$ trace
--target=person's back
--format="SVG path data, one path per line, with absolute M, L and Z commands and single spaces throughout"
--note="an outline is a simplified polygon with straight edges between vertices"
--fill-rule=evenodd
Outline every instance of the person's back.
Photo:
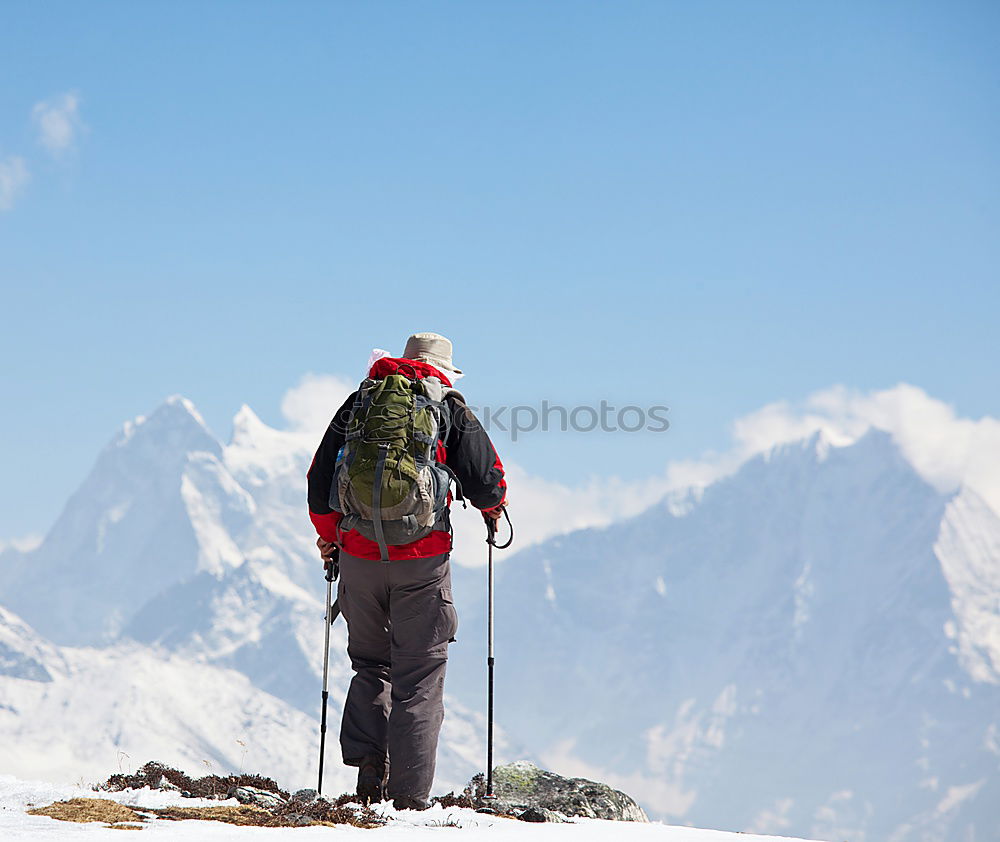
M 492 520 L 500 516 L 507 494 L 502 464 L 484 429 L 451 385 L 460 372 L 451 362 L 451 342 L 435 333 L 411 335 L 401 358 L 383 357 L 372 364 L 366 380 L 336 413 L 315 455 L 308 477 L 310 517 L 319 534 L 318 544 L 324 559 L 340 547 L 339 605 L 348 626 L 348 651 L 355 673 L 345 703 L 340 737 L 344 764 L 359 767 L 358 793 L 364 800 L 380 800 L 387 794 L 398 809 L 428 807 L 443 711 L 443 689 L 448 647 L 457 630 L 458 618 L 452 601 L 449 559 L 452 541 L 447 492 L 436 502 L 416 478 L 413 467 L 435 470 L 456 480 L 462 496 Z M 429 425 L 411 422 L 409 430 L 400 428 L 401 413 L 377 415 L 371 408 L 390 387 L 396 391 L 389 399 L 405 406 L 407 419 L 431 409 Z M 429 429 L 437 433 L 433 442 L 420 431 Z M 389 543 L 412 534 L 420 537 L 405 542 Z M 406 398 L 410 385 L 417 398 Z

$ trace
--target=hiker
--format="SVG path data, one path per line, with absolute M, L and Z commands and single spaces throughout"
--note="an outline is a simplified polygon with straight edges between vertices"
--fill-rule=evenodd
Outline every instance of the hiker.
M 449 556 L 453 542 L 448 509 L 453 481 L 457 497 L 473 504 L 492 525 L 502 516 L 507 487 L 501 462 L 485 430 L 452 385 L 463 373 L 452 364 L 452 342 L 435 332 L 410 335 L 401 358 L 374 355 L 367 378 L 336 413 L 316 453 L 308 475 L 308 502 L 321 556 L 327 562 L 339 551 L 338 604 L 348 625 L 348 653 L 355 673 L 345 699 L 340 738 L 344 764 L 359 767 L 357 794 L 365 803 L 391 798 L 396 809 L 427 809 L 434 775 L 438 737 L 443 718 L 443 689 L 449 642 L 453 643 L 459 620 L 452 600 Z

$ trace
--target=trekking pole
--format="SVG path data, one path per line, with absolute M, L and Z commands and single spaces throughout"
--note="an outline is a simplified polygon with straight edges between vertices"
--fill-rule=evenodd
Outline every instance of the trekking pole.
M 515 533 L 505 506 L 502 511 L 510 528 L 510 536 L 506 543 L 500 545 L 496 544 L 496 522 L 492 519 L 487 519 L 488 569 L 488 650 L 487 663 L 488 671 L 487 752 L 487 777 L 485 798 L 492 799 L 496 797 L 493 791 L 493 747 L 494 725 L 494 670 L 495 666 L 494 647 L 494 576 L 493 549 L 505 549 L 511 545 Z
M 326 597 L 324 620 L 325 629 L 324 644 L 324 661 L 322 685 L 322 706 L 320 730 L 320 740 L 317 795 L 322 793 L 325 747 L 327 724 L 328 688 L 330 628 L 340 612 L 337 602 L 332 601 L 332 586 L 339 573 L 339 548 L 334 548 L 332 557 L 325 561 Z

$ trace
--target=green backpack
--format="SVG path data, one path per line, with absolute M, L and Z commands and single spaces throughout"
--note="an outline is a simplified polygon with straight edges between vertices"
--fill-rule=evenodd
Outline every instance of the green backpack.
M 400 374 L 391 374 L 383 378 L 364 380 L 357 393 L 347 426 L 346 442 L 338 458 L 331 490 L 330 507 L 343 514 L 339 527 L 345 531 L 353 529 L 378 544 L 383 563 L 388 561 L 388 546 L 408 544 L 425 536 L 435 529 L 448 529 L 448 496 L 454 473 L 435 459 L 438 440 L 446 440 L 450 424 L 449 411 L 444 399 L 450 394 L 460 394 L 434 377 L 412 379 Z

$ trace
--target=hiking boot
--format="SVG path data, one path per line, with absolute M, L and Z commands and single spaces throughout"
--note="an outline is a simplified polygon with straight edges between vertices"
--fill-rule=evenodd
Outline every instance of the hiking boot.
M 356 792 L 361 804 L 366 805 L 383 801 L 385 797 L 385 788 L 388 775 L 388 764 L 386 758 L 367 758 L 360 764 Z
M 398 796 L 393 799 L 393 807 L 397 810 L 424 810 L 428 809 L 430 805 L 427 801 L 409 796 Z

